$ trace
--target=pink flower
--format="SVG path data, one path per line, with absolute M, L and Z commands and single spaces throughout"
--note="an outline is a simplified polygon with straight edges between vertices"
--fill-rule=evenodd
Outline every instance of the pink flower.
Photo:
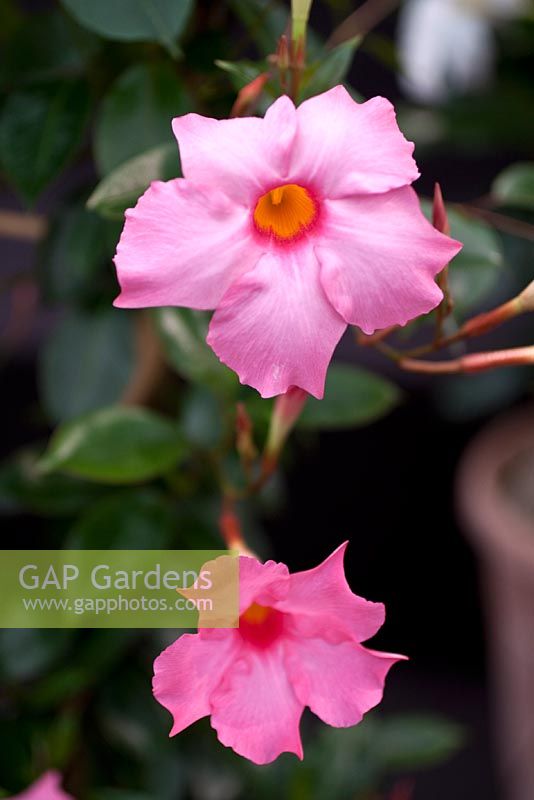
M 416 195 L 409 185 L 420 175 L 412 157 L 413 147 L 398 130 L 392 105 L 380 96 L 362 104 L 355 103 L 341 85 L 296 107 L 286 95 L 275 101 L 262 119 L 253 117 L 220 121 L 192 114 L 174 119 L 172 128 L 178 140 L 185 179 L 153 183 L 133 210 L 128 210 L 115 261 L 122 290 L 115 304 L 121 307 L 185 306 L 197 309 L 215 309 L 207 340 L 222 361 L 265 397 L 284 394 L 291 385 L 299 387 L 319 398 L 323 396 L 326 371 L 334 350 L 348 324 L 359 326 L 366 334 L 393 325 L 402 325 L 437 306 L 443 295 L 433 279 L 462 246 L 433 229 L 422 215 Z
M 51 770 L 47 772 L 30 787 L 28 789 L 12 798 L 11 800 L 73 800 L 73 798 L 62 790 L 61 785 L 62 779 L 59 772 Z
M 302 711 L 307 706 L 327 724 L 337 727 L 347 727 L 359 723 L 366 712 L 381 701 L 386 674 L 391 666 L 404 657 L 366 649 L 359 643 L 374 635 L 383 623 L 385 614 L 383 604 L 368 602 L 352 593 L 344 577 L 343 558 L 346 544 L 340 547 L 319 566 L 311 570 L 290 575 L 285 565 L 271 561 L 263 564 L 252 558 L 240 557 L 240 623 L 237 629 L 202 629 L 196 634 L 184 634 L 156 658 L 153 688 L 157 700 L 172 713 L 174 720 L 171 735 L 175 735 L 202 717 L 209 716 L 221 742 L 257 764 L 270 763 L 283 752 L 292 752 L 303 758 L 299 727 Z

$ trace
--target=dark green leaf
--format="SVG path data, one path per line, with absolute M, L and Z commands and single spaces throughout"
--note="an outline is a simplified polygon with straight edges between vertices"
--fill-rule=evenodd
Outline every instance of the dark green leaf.
M 324 92 L 343 82 L 349 70 L 356 50 L 362 41 L 360 36 L 348 40 L 330 50 L 326 50 L 318 60 L 310 66 L 309 70 L 306 74 L 303 88 L 300 94 L 300 99 L 303 100 Z
M 480 304 L 491 292 L 502 277 L 504 262 L 500 242 L 494 230 L 485 223 L 448 208 L 447 211 L 451 228 L 451 236 L 463 244 L 463 248 L 450 264 L 449 277 L 456 314 L 461 318 L 472 308 Z M 423 202 L 421 207 L 429 220 L 432 214 L 430 202 Z
M 153 147 L 174 142 L 171 126 L 172 118 L 187 112 L 190 108 L 187 96 L 172 67 L 165 63 L 136 64 L 123 73 L 113 85 L 103 101 L 95 127 L 95 157 L 100 173 L 105 176 L 121 164 Z
M 502 204 L 519 208 L 534 209 L 534 162 L 525 162 L 512 165 L 500 173 L 493 184 L 492 189 L 492 194 L 498 202 Z
M 31 451 L 23 451 L 0 468 L 0 513 L 29 512 L 43 516 L 70 516 L 83 509 L 102 493 L 101 488 L 68 476 L 60 475 L 43 475 L 37 467 L 37 455 Z
M 140 408 L 110 407 L 62 425 L 55 432 L 39 465 L 43 472 L 60 471 L 90 480 L 114 484 L 134 483 L 161 475 L 179 463 L 187 455 L 183 436 L 174 424 L 157 414 Z
M 463 745 L 464 737 L 462 729 L 456 724 L 442 718 L 428 715 L 400 715 L 396 717 L 391 717 L 382 724 L 379 736 L 380 746 L 384 765 L 392 770 L 405 769 L 412 769 L 439 763 L 451 757 Z
M 106 38 L 125 41 L 157 41 L 164 45 L 173 56 L 177 54 L 175 40 L 183 30 L 192 11 L 194 0 L 131 0 L 127 2 L 123 0 L 60 0 L 66 8 L 80 24 Z
M 215 389 L 226 393 L 237 388 L 237 377 L 221 363 L 206 343 L 208 319 L 205 313 L 187 309 L 167 307 L 154 310 L 154 316 L 157 332 L 160 337 L 167 357 L 170 363 L 183 377 L 206 384 Z
M 86 297 L 102 273 L 110 271 L 111 250 L 110 245 L 112 224 L 102 221 L 96 214 L 88 212 L 83 206 L 72 205 L 60 214 L 53 225 L 43 248 L 40 266 L 40 282 L 46 302 L 54 304 L 80 301 Z
M 44 408 L 53 422 L 65 421 L 113 403 L 120 399 L 132 375 L 135 365 L 133 329 L 133 317 L 126 312 L 112 308 L 91 313 L 72 310 L 60 321 L 40 351 L 39 370 L 39 380 L 41 396 Z
M 448 212 L 451 226 L 451 236 L 464 244 L 463 249 L 451 264 L 449 278 L 456 311 L 460 317 L 479 304 L 491 293 L 501 279 L 504 266 L 502 251 L 495 231 L 484 223 L 453 212 Z
M 0 62 L 0 83 L 13 85 L 79 74 L 85 67 L 85 58 L 89 43 L 83 42 L 84 48 L 80 48 L 72 33 L 71 26 L 63 14 L 57 11 L 45 13 L 33 13 L 28 17 L 22 19 L 16 32 L 8 38 L 3 49 L 2 58 Z
M 127 208 L 135 206 L 138 199 L 154 180 L 169 180 L 181 175 L 178 148 L 176 143 L 172 143 L 158 146 L 140 155 L 134 157 L 112 170 L 97 186 L 87 202 L 88 207 L 111 219 L 122 219 L 124 212 Z
M 440 416 L 456 422 L 476 419 L 480 417 L 492 415 L 509 406 L 521 396 L 528 388 L 531 378 L 530 372 L 523 367 L 516 367 L 475 374 L 445 376 L 432 383 L 432 395 Z
M 170 546 L 176 527 L 176 516 L 170 501 L 162 494 L 149 488 L 141 490 L 125 490 L 102 499 L 88 508 L 75 524 L 66 542 L 66 547 L 75 549 L 165 549 Z
M 328 371 L 324 400 L 319 401 L 310 397 L 298 422 L 299 428 L 316 429 L 327 429 L 344 428 L 368 424 L 390 412 L 399 401 L 399 391 L 397 387 L 382 377 L 359 367 L 334 364 Z
M 0 117 L 0 164 L 9 178 L 27 202 L 32 203 L 49 183 L 59 174 L 80 145 L 89 111 L 89 96 L 86 84 L 80 80 L 44 83 L 13 93 L 8 97 Z
M 66 630 L 0 629 L 0 674 L 4 681 L 23 681 L 33 679 L 47 670 L 62 657 L 72 637 L 72 631 Z
M 202 448 L 212 448 L 217 446 L 221 439 L 223 431 L 220 402 L 214 394 L 204 387 L 193 385 L 186 394 L 181 413 L 181 419 L 185 437 L 192 444 Z

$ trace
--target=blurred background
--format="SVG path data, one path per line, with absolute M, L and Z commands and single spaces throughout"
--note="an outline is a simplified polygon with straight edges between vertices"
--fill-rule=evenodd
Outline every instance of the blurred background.
M 388 679 L 384 703 L 353 730 L 335 731 L 304 717 L 305 762 L 286 756 L 270 767 L 256 768 L 220 746 L 206 720 L 169 741 L 169 715 L 151 698 L 151 662 L 178 631 L 0 631 L 0 797 L 18 793 L 50 766 L 64 772 L 66 788 L 81 800 L 225 800 L 275 796 L 292 800 L 531 800 L 534 796 L 534 540 L 533 369 L 517 368 L 471 376 L 419 377 L 402 372 L 370 347 L 358 347 L 350 330 L 338 349 L 323 402 L 310 401 L 274 478 L 240 509 L 245 535 L 260 555 L 284 561 L 293 571 L 313 566 L 348 538 L 347 575 L 355 593 L 387 604 L 387 623 L 372 645 L 411 656 Z M 235 447 L 235 408 L 242 401 L 253 422 L 257 445 L 265 438 L 271 404 L 240 385 L 205 346 L 206 315 L 171 309 L 131 313 L 111 308 L 117 287 L 112 260 L 124 213 L 153 179 L 180 175 L 179 155 L 170 130 L 170 118 L 189 111 L 228 117 L 240 89 L 266 70 L 271 74 L 253 111 L 261 113 L 279 92 L 272 56 L 288 24 L 288 3 L 265 0 L 140 0 L 135 6 L 110 0 L 0 0 L 0 368 L 2 415 L 0 505 L 3 548 L 212 547 L 220 545 L 217 523 L 221 497 L 218 474 L 244 481 Z M 438 180 L 449 208 L 453 236 L 465 245 L 450 270 L 455 309 L 447 329 L 514 296 L 534 278 L 534 18 L 531 4 L 509 0 L 374 0 L 314 0 L 302 98 L 344 82 L 358 98 L 384 95 L 395 103 L 402 132 L 414 142 L 422 176 L 415 186 L 426 207 Z M 533 344 L 534 323 L 527 314 L 470 346 L 486 349 Z M 95 454 L 88 431 L 95 413 L 113 406 L 107 439 Z M 396 337 L 400 347 L 418 345 L 432 335 L 433 320 L 413 324 Z M 61 435 L 75 427 L 81 444 L 76 452 L 61 452 Z M 147 442 L 157 441 L 136 476 L 126 469 Z M 124 447 L 121 431 L 133 424 L 137 432 Z M 148 409 L 140 422 L 131 416 L 139 405 Z

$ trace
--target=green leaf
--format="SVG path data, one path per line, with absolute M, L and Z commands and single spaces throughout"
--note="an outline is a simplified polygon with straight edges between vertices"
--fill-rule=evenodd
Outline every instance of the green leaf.
M 248 84 L 261 74 L 262 71 L 261 66 L 251 61 L 243 60 L 230 62 L 219 59 L 215 61 L 216 66 L 228 74 L 235 90 L 238 91 Z
M 185 113 L 190 109 L 186 93 L 171 66 L 165 63 L 136 64 L 124 72 L 113 85 L 104 99 L 96 122 L 94 143 L 97 166 L 102 175 L 107 175 L 121 164 L 153 147 L 164 144 L 175 144 L 171 127 L 172 118 Z
M 80 24 L 106 38 L 124 41 L 155 41 L 165 46 L 173 56 L 177 56 L 178 50 L 174 41 L 183 31 L 194 6 L 194 0 L 118 0 L 61 0 L 62 4 Z
M 46 186 L 57 176 L 77 150 L 82 138 L 89 111 L 89 94 L 85 82 L 80 80 L 42 83 L 11 94 L 5 102 L 0 119 L 0 165 L 19 192 L 28 203 L 33 203 Z
M 499 174 L 494 182 L 492 188 L 492 194 L 499 203 L 510 206 L 532 210 L 534 209 L 534 162 L 525 162 L 512 165 Z
M 368 424 L 390 412 L 399 401 L 400 395 L 398 388 L 387 380 L 362 368 L 345 365 L 335 364 L 328 371 L 324 400 L 320 401 L 310 397 L 298 422 L 299 428 L 314 429 L 327 429 L 346 428 Z
M 464 739 L 462 728 L 456 724 L 444 719 L 428 715 L 400 715 L 388 719 L 382 723 L 379 735 L 379 740 L 384 766 L 392 770 L 411 769 L 437 764 L 449 758 L 462 746 Z
M 0 63 L 0 84 L 18 85 L 34 81 L 41 81 L 80 73 L 85 69 L 86 53 L 89 49 L 89 43 L 83 40 L 81 49 L 72 33 L 72 24 L 58 11 L 42 13 L 33 13 L 29 16 L 22 18 L 17 29 L 5 42 Z
M 71 205 L 58 216 L 42 249 L 39 275 L 41 287 L 46 302 L 51 304 L 83 301 L 92 292 L 100 277 L 104 278 L 109 271 L 109 265 L 115 244 L 113 239 L 118 233 L 112 230 L 113 226 L 99 218 L 96 214 L 88 212 L 82 205 Z
M 325 51 L 315 63 L 311 65 L 305 76 L 303 87 L 300 94 L 300 100 L 304 100 L 328 90 L 344 81 L 350 68 L 355 53 L 363 38 L 358 36 L 352 38 L 333 48 Z
M 528 391 L 532 376 L 524 367 L 509 368 L 465 375 L 448 375 L 432 383 L 432 396 L 440 417 L 457 422 L 463 422 L 495 414 L 499 411 L 510 406 Z
M 5 629 L 0 631 L 0 675 L 4 681 L 12 681 L 16 683 L 36 678 L 59 661 L 64 654 L 72 637 L 72 630 Z
M 500 241 L 493 229 L 483 222 L 472 218 L 451 208 L 447 208 L 452 238 L 463 243 L 463 248 L 450 264 L 449 278 L 456 315 L 461 319 L 474 307 L 479 306 L 493 290 L 503 275 L 504 261 Z M 428 201 L 422 201 L 422 209 L 429 220 L 432 214 L 431 205 Z
M 471 219 L 459 213 L 448 211 L 451 228 L 451 236 L 463 243 L 463 248 L 450 265 L 449 279 L 456 312 L 461 318 L 472 308 L 480 304 L 494 289 L 502 277 L 504 266 L 504 262 L 499 238 L 492 228 L 480 221 Z
M 69 535 L 65 547 L 75 549 L 165 549 L 170 546 L 176 527 L 176 516 L 173 508 L 167 497 L 161 493 L 151 489 L 137 490 L 123 491 L 106 497 L 95 503 L 79 518 Z
M 134 206 L 139 198 L 154 180 L 166 181 L 181 176 L 179 155 L 176 143 L 172 143 L 159 146 L 129 160 L 112 170 L 97 186 L 86 203 L 88 207 L 111 219 L 122 219 L 125 209 Z
M 208 317 L 206 313 L 180 308 L 167 307 L 157 309 L 153 312 L 156 330 L 162 342 L 165 354 L 169 362 L 183 377 L 195 382 L 204 383 L 216 391 L 233 392 L 237 387 L 237 380 L 235 375 L 221 363 L 206 343 Z
M 68 420 L 119 401 L 135 369 L 135 357 L 132 315 L 117 309 L 111 308 L 95 312 L 70 311 L 55 327 L 39 354 L 39 381 L 41 397 L 44 408 L 50 419 L 55 422 Z
M 182 434 L 174 424 L 157 414 L 140 408 L 110 407 L 64 424 L 58 428 L 52 437 L 47 450 L 39 464 L 43 472 L 60 471 L 90 480 L 114 484 L 135 483 L 161 475 L 182 461 L 187 453 Z
M 216 447 L 220 443 L 223 433 L 222 411 L 221 405 L 216 395 L 203 386 L 193 385 L 189 389 L 185 397 L 181 412 L 181 420 L 185 436 L 190 443 L 198 447 L 209 449 Z
M 42 516 L 70 516 L 85 508 L 103 493 L 101 488 L 69 476 L 54 474 L 44 476 L 37 467 L 37 455 L 32 451 L 26 450 L 21 452 L 0 467 L 0 513 L 15 513 L 28 512 Z

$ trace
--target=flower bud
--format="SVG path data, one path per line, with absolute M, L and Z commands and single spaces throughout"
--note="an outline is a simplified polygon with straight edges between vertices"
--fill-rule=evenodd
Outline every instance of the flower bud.
M 534 311 L 534 281 L 532 281 L 519 295 L 517 299 L 521 309 L 521 313 L 526 312 Z
M 312 0 L 292 0 L 291 5 L 292 29 L 292 42 L 298 46 L 299 42 L 305 42 L 306 31 Z
M 236 430 L 236 445 L 239 455 L 245 463 L 250 464 L 256 459 L 258 452 L 253 440 L 253 426 L 249 415 L 243 403 L 237 403 Z
M 238 117 L 244 115 L 259 98 L 270 76 L 270 72 L 264 72 L 259 75 L 239 91 L 235 102 L 232 108 L 230 117 Z
M 308 395 L 304 390 L 294 386 L 289 389 L 286 393 L 277 397 L 274 405 L 266 447 L 266 456 L 276 462 L 278 456 L 282 449 L 287 438 L 297 421 L 305 405 Z
M 442 233 L 448 236 L 450 235 L 450 226 L 441 190 L 439 183 L 436 183 L 434 188 L 433 211 L 433 226 Z

